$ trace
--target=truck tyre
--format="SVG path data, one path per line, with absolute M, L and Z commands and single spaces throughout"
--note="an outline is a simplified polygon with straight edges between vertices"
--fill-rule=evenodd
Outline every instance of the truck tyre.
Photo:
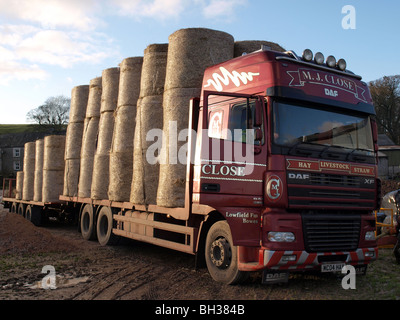
M 22 216 L 25 217 L 25 205 L 23 203 L 19 203 L 18 206 L 18 208 L 17 213 Z
M 89 204 L 86 204 L 83 209 L 81 214 L 80 221 L 80 228 L 82 236 L 85 240 L 94 240 L 96 237 L 96 230 L 94 224 L 94 213 L 93 206 Z
M 96 229 L 98 242 L 103 246 L 110 245 L 116 245 L 119 240 L 119 236 L 113 234 L 112 230 L 114 226 L 113 215 L 113 210 L 109 207 L 103 206 L 98 213 Z
M 32 205 L 28 205 L 26 209 L 26 219 L 30 221 L 36 226 L 40 226 L 41 224 L 41 213 L 42 211 L 40 207 Z
M 205 250 L 205 258 L 208 270 L 211 276 L 214 280 L 228 284 L 235 284 L 240 283 L 246 280 L 248 276 L 248 272 L 243 272 L 238 269 L 238 262 L 237 247 L 233 245 L 232 237 L 229 225 L 226 221 L 219 221 L 213 224 L 207 234 Z
M 10 211 L 12 213 L 17 213 L 18 209 L 18 204 L 15 202 L 13 202 L 11 206 Z

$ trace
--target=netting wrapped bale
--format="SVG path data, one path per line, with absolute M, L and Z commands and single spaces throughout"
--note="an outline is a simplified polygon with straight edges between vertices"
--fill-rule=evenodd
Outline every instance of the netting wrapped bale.
M 42 199 L 42 189 L 43 175 L 44 143 L 44 139 L 40 139 L 35 141 L 35 165 L 34 186 L 34 193 L 33 200 L 36 201 L 41 201 Z
M 88 101 L 85 119 L 88 118 L 96 117 L 100 117 L 100 107 L 101 103 L 102 87 L 102 77 L 98 77 L 93 79 L 92 79 L 89 84 L 89 92 Z
M 115 119 L 112 146 L 110 152 L 110 177 L 108 193 L 108 199 L 115 201 L 129 201 L 130 196 L 133 164 L 133 147 L 134 133 L 137 103 L 140 92 L 140 82 L 142 70 L 143 57 L 132 57 L 123 60 L 120 66 L 120 75 L 118 101 L 118 106 L 115 112 Z
M 65 195 L 74 196 L 78 196 L 78 186 L 79 182 L 80 166 L 80 159 L 66 159 L 65 161 L 64 176 L 64 181 L 63 194 Z
M 232 36 L 224 32 L 207 29 L 183 29 L 175 32 L 169 38 L 169 43 L 163 106 L 163 129 L 165 137 L 169 137 L 169 127 L 171 121 L 176 121 L 178 134 L 183 129 L 187 128 L 189 112 L 189 104 L 190 98 L 200 95 L 203 75 L 206 68 L 233 58 L 234 50 L 234 41 Z M 177 162 L 176 164 L 167 157 L 167 164 L 160 164 L 160 174 L 157 195 L 157 205 L 167 207 L 184 207 L 185 191 L 186 163 Z M 177 147 L 172 153 L 176 153 L 186 142 L 171 143 L 167 138 L 167 143 L 163 146 L 165 155 L 169 155 L 171 146 Z
M 250 53 L 261 49 L 261 46 L 264 45 L 271 48 L 271 50 L 277 51 L 279 52 L 283 52 L 287 51 L 278 44 L 273 42 L 272 42 L 260 40 L 248 40 L 244 41 L 236 41 L 234 45 L 234 57 L 238 57 L 242 55 L 244 54 L 242 53 Z
M 42 197 L 42 202 L 59 202 L 59 195 L 63 192 L 63 188 L 64 170 L 65 168 L 63 156 L 65 151 L 65 145 L 66 137 L 61 135 L 53 135 L 44 137 L 43 166 L 43 174 Z
M 82 140 L 84 125 L 84 121 L 86 114 L 89 95 L 89 85 L 82 85 L 82 86 L 73 87 L 71 95 L 71 105 L 69 122 L 66 133 L 65 154 L 65 165 L 69 164 L 72 161 L 67 160 L 74 160 L 73 163 L 77 162 L 76 160 L 80 160 L 80 156 L 82 144 Z M 68 196 L 77 196 L 78 192 L 78 187 L 77 182 L 79 179 L 79 166 L 77 171 L 73 170 L 74 176 L 69 168 L 65 168 L 64 173 L 71 173 L 64 177 L 64 182 L 63 195 Z
M 85 118 L 89 91 L 89 85 L 80 85 L 82 86 L 77 86 L 72 89 L 71 94 L 71 103 L 69 117 L 69 123 L 79 122 L 83 122 Z
M 69 123 L 67 127 L 66 136 L 66 142 L 65 159 L 80 159 L 80 156 L 82 144 L 82 140 L 84 128 L 84 122 L 78 122 L 74 123 Z
M 16 199 L 18 200 L 22 200 L 23 184 L 24 176 L 24 172 L 22 171 L 18 171 L 16 177 Z
M 140 98 L 138 102 L 134 140 L 134 149 L 133 176 L 131 190 L 130 201 L 136 204 L 156 204 L 156 199 L 159 176 L 159 163 L 149 163 L 146 158 L 147 150 L 154 142 L 152 141 L 146 141 L 146 134 L 152 129 L 162 129 L 163 125 L 163 113 L 162 106 L 166 69 L 168 49 L 168 44 L 152 44 L 147 47 L 144 52 L 140 92 Z M 155 159 L 159 154 L 152 154 Z
M 35 142 L 29 142 L 24 144 L 24 159 L 23 166 L 24 176 L 23 187 L 22 200 L 33 200 L 34 191 L 35 161 L 35 154 L 36 146 Z
M 114 112 L 117 105 L 119 86 L 120 68 L 116 67 L 114 68 L 110 68 L 103 70 L 102 75 L 102 88 L 101 103 L 101 107 L 100 112 L 102 113 L 108 111 Z
M 93 170 L 95 151 L 96 153 L 96 145 L 98 132 L 99 122 L 99 117 L 94 117 L 85 119 L 85 126 L 83 138 L 82 142 L 82 146 L 80 164 L 80 170 L 78 186 L 78 197 L 90 198 L 91 194 L 91 187 Z
M 100 117 L 101 98 L 102 88 L 102 77 L 98 77 L 91 80 L 90 83 L 89 95 L 83 134 L 82 143 L 80 165 L 79 171 L 80 170 L 78 186 L 78 197 L 91 198 L 91 191 L 94 157 L 96 150 L 97 139 Z
M 117 106 L 119 82 L 119 68 L 110 68 L 102 71 L 102 88 L 101 109 L 97 146 L 93 167 L 93 172 L 91 190 L 91 199 L 108 199 L 109 173 L 109 160 L 113 134 L 114 128 L 114 112 Z

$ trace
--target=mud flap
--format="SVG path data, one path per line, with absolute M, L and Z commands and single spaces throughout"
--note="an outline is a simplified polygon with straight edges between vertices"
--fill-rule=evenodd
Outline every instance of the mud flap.
M 263 273 L 262 280 L 262 284 L 268 284 L 283 283 L 287 283 L 289 278 L 289 272 L 281 271 L 268 270 L 264 270 Z

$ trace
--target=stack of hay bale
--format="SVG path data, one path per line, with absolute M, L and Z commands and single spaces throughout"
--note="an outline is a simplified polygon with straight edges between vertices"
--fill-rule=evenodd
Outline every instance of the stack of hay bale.
M 33 200 L 38 202 L 42 201 L 42 197 L 43 177 L 43 166 L 44 146 L 44 139 L 40 139 L 35 141 L 35 160 L 34 181 L 34 193 Z
M 78 189 L 78 197 L 90 198 L 91 194 L 91 190 L 93 167 L 99 125 L 100 117 L 100 112 L 102 89 L 102 77 L 98 77 L 91 80 L 89 86 L 89 93 L 88 102 L 84 124 L 84 128 L 82 142 L 82 146 L 80 164 L 80 169 Z
M 59 197 L 63 191 L 64 168 L 67 168 L 64 160 L 64 156 L 66 144 L 66 137 L 61 135 L 52 135 L 44 137 L 43 166 L 43 171 L 42 202 L 59 202 Z
M 188 129 L 189 107 L 189 99 L 200 96 L 203 74 L 206 68 L 233 58 L 234 52 L 234 40 L 232 36 L 224 32 L 207 29 L 190 28 L 178 30 L 169 37 L 169 43 L 167 65 L 163 101 L 163 128 L 165 140 L 163 147 L 163 155 L 166 163 L 160 165 L 160 175 L 157 196 L 157 205 L 165 207 L 184 207 L 185 196 L 186 164 L 180 164 L 177 158 L 178 151 L 185 142 L 174 143 L 168 139 L 170 128 L 178 133 L 183 129 Z
M 147 151 L 150 145 L 154 143 L 153 141 L 146 141 L 146 136 L 149 131 L 153 129 L 163 129 L 163 112 L 162 105 L 168 49 L 168 44 L 152 44 L 147 47 L 144 52 L 140 89 L 140 95 L 137 108 L 136 124 L 134 140 L 134 151 L 133 174 L 130 199 L 131 202 L 137 204 L 156 204 L 156 199 L 159 176 L 159 164 L 157 161 L 159 154 L 148 155 L 155 159 L 147 159 Z
M 114 111 L 116 110 L 118 97 L 120 70 L 119 68 L 109 68 L 102 71 L 102 90 L 99 129 L 97 147 L 94 160 L 92 181 L 91 190 L 91 199 L 108 199 L 109 173 L 109 160 L 113 134 L 114 128 Z
M 36 146 L 35 142 L 29 142 L 24 144 L 24 152 L 23 169 L 24 173 L 23 180 L 23 185 L 22 200 L 28 201 L 33 200 L 34 192 L 34 181 L 35 173 L 34 175 L 35 167 L 35 154 Z
M 108 193 L 109 200 L 124 202 L 128 202 L 130 198 L 131 180 L 132 182 L 134 140 L 135 122 L 137 110 L 137 103 L 140 91 L 140 84 L 142 71 L 143 57 L 131 57 L 123 60 L 120 65 L 120 75 L 118 97 L 118 104 L 115 113 L 115 117 L 113 139 L 110 152 L 110 177 Z
M 89 90 L 89 85 L 83 85 L 81 86 L 77 86 L 72 89 L 71 98 L 71 103 L 69 121 L 66 134 L 65 151 L 65 170 L 63 194 L 65 196 L 78 196 L 78 184 L 80 169 L 80 160 L 84 122 L 88 100 Z

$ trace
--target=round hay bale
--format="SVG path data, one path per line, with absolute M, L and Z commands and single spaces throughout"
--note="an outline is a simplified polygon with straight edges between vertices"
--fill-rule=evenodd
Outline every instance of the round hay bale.
M 102 88 L 101 103 L 101 107 L 100 112 L 113 111 L 115 110 L 117 106 L 119 87 L 120 70 L 117 66 L 116 68 L 111 68 L 103 70 L 102 75 Z
M 278 44 L 273 42 L 272 42 L 260 40 L 250 40 L 246 41 L 236 41 L 234 44 L 234 57 L 238 57 L 242 55 L 244 54 L 242 53 L 250 53 L 261 49 L 262 45 L 268 46 L 272 50 L 280 52 L 284 52 L 287 51 Z
M 97 135 L 98 135 L 99 119 L 97 116 L 92 118 L 85 118 L 85 126 L 82 144 L 81 158 L 80 163 L 80 170 L 78 190 L 78 196 L 81 197 L 90 198 L 91 194 L 91 187 L 93 170 L 94 156 L 96 151 Z
M 33 200 L 34 189 L 35 163 L 35 154 L 36 146 L 35 142 L 29 142 L 24 144 L 24 155 L 23 166 L 24 176 L 23 187 L 22 200 Z
M 16 177 L 16 199 L 18 200 L 22 200 L 23 187 L 24 173 L 23 171 L 18 171 Z
M 71 102 L 69 118 L 69 123 L 78 122 L 83 122 L 85 117 L 88 100 L 89 92 L 89 85 L 80 85 L 82 86 L 77 86 L 72 89 L 71 96 Z
M 111 147 L 114 128 L 114 112 L 103 112 L 100 117 L 98 136 L 97 146 L 96 153 L 103 154 L 109 154 Z
M 123 60 L 120 65 L 120 78 L 119 83 L 118 102 L 118 106 L 133 105 L 137 106 L 137 101 L 139 97 L 140 89 L 140 85 L 142 70 L 143 61 L 143 57 L 131 57 Z
M 34 193 L 33 200 L 36 201 L 41 201 L 42 199 L 43 170 L 44 150 L 44 139 L 40 139 L 36 141 L 35 146 L 35 164 L 34 185 Z
M 185 194 L 186 164 L 179 161 L 178 154 L 179 151 L 186 141 L 177 141 L 177 135 L 183 129 L 188 129 L 189 105 L 190 99 L 200 95 L 201 88 L 183 88 L 179 89 L 172 89 L 164 92 L 163 105 L 164 112 L 163 127 L 165 145 L 163 144 L 162 156 L 164 159 L 160 166 L 160 172 L 157 195 L 157 205 L 167 207 L 180 207 L 184 206 Z M 174 141 L 169 140 L 170 133 Z M 176 128 L 176 133 L 169 131 Z
M 95 78 L 90 81 L 88 103 L 86 113 L 86 118 L 96 117 L 100 117 L 101 98 L 102 92 L 102 77 L 98 77 L 96 78 Z
M 156 204 L 156 199 L 159 177 L 159 163 L 157 162 L 153 164 L 153 161 L 147 161 L 149 160 L 153 160 L 159 156 L 157 150 L 152 154 L 147 155 L 147 149 L 157 141 L 146 141 L 147 134 L 153 129 L 163 129 L 162 103 L 163 99 L 162 95 L 158 96 L 149 96 L 139 99 L 137 113 L 134 144 L 134 150 L 133 177 L 132 181 L 130 201 L 136 204 Z M 153 158 L 148 160 L 147 156 Z
M 168 51 L 168 44 L 152 44 L 147 47 L 144 52 L 142 73 L 141 77 L 140 92 L 140 97 L 159 95 L 163 95 L 165 80 L 166 70 Z
M 43 170 L 59 170 L 63 171 L 65 166 L 64 159 L 65 147 L 66 141 L 66 137 L 62 135 L 52 135 L 44 137 L 43 156 Z
M 42 198 L 42 202 L 59 202 L 59 197 L 61 193 L 62 195 L 63 190 L 63 186 L 64 170 L 47 170 L 43 169 L 43 181 Z M 70 161 L 75 161 L 73 160 L 67 160 Z
M 116 152 L 110 154 L 109 173 L 108 199 L 114 201 L 128 202 L 130 200 L 131 186 L 132 175 L 133 161 L 133 149 L 128 152 L 122 152 L 120 153 Z
M 64 170 L 65 166 L 64 157 L 66 137 L 62 135 L 53 135 L 44 137 L 43 156 L 43 171 L 42 194 L 42 202 L 59 202 L 59 196 L 63 191 L 63 186 Z
M 109 154 L 100 154 L 96 153 L 94 160 L 93 174 L 92 178 L 91 193 L 91 198 L 94 199 L 103 200 L 108 199 L 109 173 Z
M 123 106 L 119 106 L 114 114 L 114 127 L 112 143 L 111 148 L 111 152 L 122 152 L 130 150 L 133 150 L 134 141 L 133 143 L 135 124 L 136 119 L 137 105 L 125 105 Z
M 202 28 L 189 28 L 178 30 L 169 36 L 169 42 L 166 75 L 165 86 L 165 90 L 176 88 L 200 88 L 202 84 L 202 80 L 204 71 L 207 67 L 220 63 L 233 58 L 234 46 L 234 40 L 232 36 L 224 32 Z
M 74 197 L 78 195 L 78 187 L 80 168 L 80 159 L 69 159 L 65 160 L 65 169 L 63 173 L 64 184 L 62 192 L 63 192 L 63 195 L 68 196 Z
M 65 157 L 65 159 L 79 159 L 80 157 L 82 143 L 82 139 L 84 126 L 84 122 L 75 122 L 71 123 L 71 121 L 68 125 L 66 134 Z

